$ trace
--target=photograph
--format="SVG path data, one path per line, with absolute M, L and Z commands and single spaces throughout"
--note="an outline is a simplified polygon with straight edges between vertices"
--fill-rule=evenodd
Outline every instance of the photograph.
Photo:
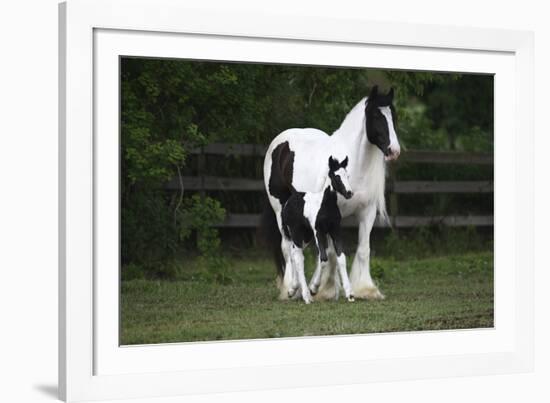
M 120 88 L 119 175 L 120 237 L 120 345 L 132 345 L 348 335 L 399 332 L 494 328 L 494 74 L 401 70 L 359 67 L 277 64 L 120 56 L 119 60 Z

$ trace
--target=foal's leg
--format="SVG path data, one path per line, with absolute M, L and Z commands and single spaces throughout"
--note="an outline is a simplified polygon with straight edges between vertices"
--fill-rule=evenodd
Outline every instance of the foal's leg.
M 304 270 L 304 260 L 303 249 L 299 248 L 293 242 L 291 250 L 291 256 L 292 264 L 294 272 L 297 277 L 299 282 L 303 300 L 307 304 L 311 303 L 312 301 L 311 295 L 308 287 L 306 282 Z
M 316 268 L 310 282 L 309 287 L 311 293 L 314 297 L 317 294 L 318 290 L 321 280 L 321 274 L 323 270 L 323 263 L 318 255 L 316 264 Z
M 341 255 L 336 254 L 337 263 L 339 274 L 341 280 L 345 295 L 348 301 L 353 302 L 354 298 L 351 287 L 351 284 L 348 276 L 346 262 L 346 256 L 343 252 L 339 254 Z
M 316 293 L 317 293 L 320 282 L 321 274 L 321 262 L 318 256 L 316 262 L 316 267 L 309 284 L 309 288 L 311 293 L 314 297 Z
M 346 256 L 343 252 L 343 246 L 341 236 L 341 232 L 339 227 L 332 229 L 331 234 L 330 234 L 336 257 L 336 264 L 338 269 L 340 280 L 341 280 L 345 295 L 348 301 L 353 302 L 354 298 L 352 291 L 351 284 L 347 273 Z
M 328 260 L 327 253 L 327 239 L 325 235 L 316 232 L 315 237 L 316 243 L 318 248 L 318 252 L 317 263 L 316 269 L 311 279 L 309 289 L 314 296 L 318 291 L 321 280 L 321 275 L 323 271 L 323 267 L 325 266 Z

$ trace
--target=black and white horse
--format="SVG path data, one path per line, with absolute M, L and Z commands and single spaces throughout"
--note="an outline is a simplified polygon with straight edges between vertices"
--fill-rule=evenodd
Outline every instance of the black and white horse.
M 335 249 L 338 271 L 346 297 L 350 301 L 354 300 L 347 272 L 346 261 L 341 238 L 341 216 L 337 202 L 337 193 L 349 200 L 353 195 L 346 169 L 348 162 L 347 157 L 341 162 L 331 156 L 328 160 L 323 188 L 318 192 L 299 192 L 292 188 L 290 196 L 283 207 L 281 215 L 281 219 L 285 244 L 291 247 L 286 253 L 290 258 L 293 278 L 288 297 L 293 297 L 299 286 L 304 303 L 308 304 L 312 301 L 311 293 L 316 293 L 320 284 L 321 272 L 328 262 L 327 251 L 329 244 Z M 313 276 L 310 287 L 307 286 L 304 270 L 304 258 L 303 249 L 314 239 L 318 249 L 318 269 Z
M 378 94 L 378 87 L 373 87 L 368 97 L 361 100 L 347 115 L 339 128 L 331 135 L 312 128 L 286 130 L 273 139 L 267 151 L 264 162 L 264 182 L 272 210 L 263 217 L 272 217 L 271 224 L 277 260 L 281 298 L 287 298 L 293 282 L 288 243 L 282 235 L 281 210 L 291 194 L 291 187 L 309 192 L 320 192 L 325 182 L 326 162 L 331 154 L 341 160 L 349 155 L 350 163 L 347 169 L 354 194 L 351 199 L 338 196 L 338 205 L 343 217 L 354 215 L 359 222 L 359 234 L 358 245 L 350 275 L 353 294 L 357 298 L 380 299 L 385 298 L 373 281 L 370 274 L 370 235 L 377 213 L 386 218 L 384 191 L 385 187 L 385 161 L 398 159 L 400 147 L 395 130 L 395 110 L 393 106 L 393 88 L 387 95 Z M 316 298 L 325 299 L 337 297 L 340 286 L 336 273 L 337 261 L 334 247 L 328 246 L 329 269 L 323 271 L 320 288 Z

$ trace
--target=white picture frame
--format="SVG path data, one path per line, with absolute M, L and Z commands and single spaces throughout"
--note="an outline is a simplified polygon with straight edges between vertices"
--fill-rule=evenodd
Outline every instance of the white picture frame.
M 496 30 L 310 18 L 299 19 L 254 13 L 234 15 L 194 10 L 169 0 L 72 0 L 60 5 L 60 142 L 60 156 L 59 387 L 61 398 L 67 401 L 162 396 L 304 386 L 331 385 L 448 376 L 522 372 L 533 370 L 533 272 L 533 208 L 534 177 L 533 160 L 533 38 L 532 33 Z M 113 231 L 118 225 L 118 176 L 111 173 L 118 168 L 118 60 L 120 55 L 295 63 L 495 73 L 495 328 L 483 330 L 446 331 L 203 343 L 187 343 L 126 347 L 118 345 L 118 300 L 118 230 Z M 516 142 L 521 141 L 521 153 L 515 151 Z

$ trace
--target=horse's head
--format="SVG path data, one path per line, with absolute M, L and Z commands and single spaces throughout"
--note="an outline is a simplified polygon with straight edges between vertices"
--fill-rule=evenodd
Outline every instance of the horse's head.
M 337 159 L 330 156 L 328 161 L 329 165 L 329 176 L 332 187 L 339 193 L 347 199 L 350 199 L 353 195 L 349 181 L 349 176 L 346 169 L 348 162 L 348 156 L 340 163 Z
M 394 93 L 393 88 L 385 95 L 378 94 L 378 87 L 374 85 L 367 99 L 365 108 L 366 124 L 366 131 L 368 140 L 382 151 L 386 160 L 395 160 L 399 157 L 400 151 L 400 147 L 395 130 L 396 122 L 396 116 L 395 109 L 393 105 L 393 99 Z

